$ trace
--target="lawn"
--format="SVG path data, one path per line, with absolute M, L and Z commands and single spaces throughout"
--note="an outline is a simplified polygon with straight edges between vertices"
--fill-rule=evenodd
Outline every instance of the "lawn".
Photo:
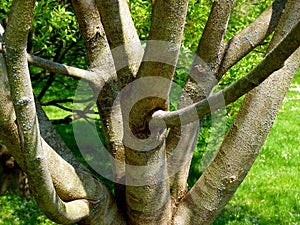
M 214 223 L 214 225 L 227 224 L 286 224 L 293 225 L 300 224 L 300 164 L 299 160 L 300 152 L 300 145 L 299 147 L 300 136 L 300 72 L 298 72 L 288 93 L 278 116 L 265 144 L 251 170 L 246 178 L 222 213 Z M 44 216 L 33 201 L 26 201 L 19 197 L 8 194 L 0 197 L 0 225 L 5 224 L 14 224 L 19 225 L 24 224 L 54 224 Z

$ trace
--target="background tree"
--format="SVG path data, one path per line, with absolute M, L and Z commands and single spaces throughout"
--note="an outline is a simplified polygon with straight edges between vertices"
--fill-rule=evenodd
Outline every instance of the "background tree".
M 188 9 L 188 0 L 170 1 L 156 0 L 154 4 L 147 3 L 147 7 L 152 7 L 150 33 L 141 37 L 148 40 L 144 51 L 128 8 L 138 2 L 114 1 L 71 1 L 75 14 L 79 25 L 88 61 L 88 68 L 80 69 L 60 64 L 69 52 L 80 48 L 81 43 L 71 44 L 75 36 L 68 33 L 61 39 L 46 35 L 39 43 L 43 47 L 37 52 L 34 44 L 35 40 L 31 25 L 35 23 L 38 12 L 46 7 L 51 8 L 52 1 L 39 2 L 14 0 L 9 11 L 9 16 L 1 42 L 5 61 L 1 65 L 1 104 L 0 115 L 1 123 L 0 138 L 23 170 L 27 173 L 32 192 L 41 209 L 54 221 L 59 223 L 114 224 L 210 224 L 227 203 L 250 169 L 272 125 L 291 80 L 299 65 L 299 15 L 299 3 L 294 0 L 277 0 L 254 21 L 226 42 L 225 36 L 234 1 L 214 1 L 194 57 L 190 66 L 188 79 L 179 81 L 184 86 L 177 109 L 170 111 L 169 104 L 173 81 L 180 73 L 176 68 L 179 56 L 184 26 Z M 103 131 L 107 149 L 111 156 L 112 180 L 115 184 L 113 192 L 97 177 L 77 160 L 58 135 L 40 107 L 39 101 L 54 82 L 62 83 L 63 79 L 56 80 L 54 74 L 61 74 L 71 78 L 84 80 L 91 88 L 90 96 L 84 99 L 75 99 L 84 108 L 71 110 L 73 114 L 58 122 L 68 122 L 97 112 L 100 116 L 99 128 Z M 198 137 L 203 117 L 237 100 L 248 92 L 232 125 L 212 160 L 194 186 L 188 191 L 187 182 L 191 159 Z M 264 59 L 243 77 L 217 92 L 216 86 L 227 71 L 256 47 L 268 39 L 269 34 L 273 34 Z M 52 29 L 71 25 L 57 16 L 54 9 L 48 32 L 55 33 Z M 34 101 L 32 87 L 36 77 L 44 80 L 45 84 Z M 35 68 L 31 68 L 31 78 L 28 63 L 50 71 L 45 77 Z M 73 59 L 84 62 L 84 55 L 78 50 L 78 57 Z M 47 103 L 59 106 L 62 100 L 57 99 Z M 48 45 L 56 40 L 59 47 L 52 49 Z M 55 10 L 62 11 L 71 6 L 67 4 Z M 40 58 L 37 54 L 48 56 L 51 60 Z M 81 153 L 86 153 L 84 146 L 80 146 Z

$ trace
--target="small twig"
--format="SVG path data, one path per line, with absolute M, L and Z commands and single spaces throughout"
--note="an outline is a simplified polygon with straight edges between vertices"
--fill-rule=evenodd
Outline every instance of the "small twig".
M 73 112 L 73 110 L 71 109 L 56 103 L 49 105 L 46 106 L 54 106 L 61 109 L 69 112 Z M 44 105 L 42 104 L 41 104 L 42 106 Z
M 73 116 L 71 115 L 66 116 L 65 118 L 61 119 L 50 120 L 50 122 L 54 125 L 65 124 L 69 124 L 74 121 Z
M 53 100 L 46 102 L 41 103 L 41 105 L 45 106 L 61 103 L 83 103 L 91 101 L 95 98 L 94 97 L 90 97 L 90 98 L 80 100 L 72 99 L 67 99 L 57 100 Z
M 38 100 L 40 101 L 47 91 L 54 81 L 54 75 L 55 74 L 51 73 L 48 80 L 47 79 L 46 83 L 42 89 L 37 97 Z
M 85 108 L 84 110 L 77 110 L 68 108 L 57 103 L 47 104 L 47 105 L 43 103 L 40 104 L 43 106 L 53 106 L 69 112 L 75 112 L 81 114 L 97 114 L 99 113 L 95 111 L 90 109 L 90 105 L 89 107 L 88 105 L 89 108 Z

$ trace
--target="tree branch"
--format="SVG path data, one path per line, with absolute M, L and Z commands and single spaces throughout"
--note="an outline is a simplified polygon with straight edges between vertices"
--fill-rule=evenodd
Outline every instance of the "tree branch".
M 97 4 L 101 17 L 102 22 L 109 42 L 118 76 L 119 89 L 121 90 L 123 88 L 132 81 L 136 75 L 140 65 L 143 55 L 144 51 L 142 47 L 131 17 L 127 2 L 126 0 L 96 0 Z
M 244 29 L 238 34 L 229 40 L 225 48 L 226 49 L 217 74 L 217 79 L 220 80 L 223 75 L 235 64 L 246 55 L 261 43 L 267 37 L 273 32 L 277 25 L 281 15 L 285 7 L 286 0 L 275 0 L 273 4 L 267 9 L 253 22 L 249 26 Z
M 284 11 L 280 18 L 279 24 L 276 27 L 275 33 L 272 38 L 272 39 L 269 44 L 268 51 L 268 52 L 272 51 L 281 40 L 284 35 L 289 33 L 293 27 L 300 19 L 300 5 L 298 1 L 294 0 L 280 0 L 285 3 L 286 3 Z M 281 1 L 277 0 L 274 4 Z M 280 5 L 279 7 L 277 6 L 280 10 Z
M 197 48 L 196 56 L 194 60 L 190 70 L 189 79 L 186 86 L 186 91 L 190 92 L 193 101 L 197 101 L 201 100 L 209 95 L 214 86 L 217 84 L 216 73 L 218 70 L 222 59 L 224 55 L 224 38 L 227 28 L 230 15 L 235 0 L 226 1 L 228 0 L 222 0 L 220 1 L 214 1 L 210 14 Z
M 189 91 L 193 100 L 194 101 L 198 101 L 203 99 L 207 97 L 210 93 L 214 86 L 217 84 L 216 73 L 218 70 L 221 63 L 221 60 L 224 56 L 224 38 L 227 28 L 230 15 L 235 0 L 226 1 L 228 0 L 221 0 L 219 1 L 214 1 L 208 20 L 206 24 L 201 38 L 199 42 L 195 58 L 191 67 L 189 76 L 189 80 L 187 83 L 186 91 Z M 196 92 L 198 96 L 195 95 Z M 194 90 L 199 89 L 201 90 Z
M 14 108 L 16 112 L 20 139 L 21 149 L 24 153 L 25 157 L 25 163 L 26 171 L 29 176 L 30 182 L 36 199 L 39 203 L 42 210 L 44 210 L 49 217 L 61 223 L 73 223 L 82 219 L 88 215 L 89 211 L 88 201 L 80 200 L 75 200 L 67 203 L 63 202 L 57 194 L 53 185 L 46 160 L 49 153 L 46 149 L 40 135 L 37 117 L 36 112 L 31 84 L 26 51 L 28 31 L 30 30 L 35 2 L 34 0 L 24 2 L 15 0 L 12 5 L 10 17 L 14 19 L 9 20 L 4 37 L 5 46 L 4 50 L 11 92 Z
M 216 71 L 218 68 L 220 63 L 223 56 L 224 44 L 224 38 L 227 28 L 230 15 L 235 0 L 226 1 L 228 0 L 221 0 L 219 1 L 214 1 L 209 17 L 200 40 L 196 54 L 206 63 L 209 65 L 211 71 Z
M 137 107 L 128 109 L 126 107 L 133 105 L 129 103 L 130 99 L 125 98 L 120 100 L 124 111 L 125 112 L 129 112 L 135 117 L 133 123 L 129 125 L 141 130 L 144 126 L 146 118 L 155 108 L 167 109 L 168 107 L 167 102 L 170 89 L 178 58 L 185 20 L 188 2 L 187 0 L 173 1 L 164 1 L 160 0 L 154 2 L 150 32 L 147 44 L 142 63 L 137 74 L 137 79 L 149 77 L 155 77 L 151 83 L 143 82 L 139 82 L 139 88 L 128 90 L 132 93 L 126 93 L 132 96 L 139 96 L 140 92 L 149 88 L 156 91 L 155 96 L 159 95 L 160 97 L 148 99 L 139 103 Z M 170 81 L 168 82 L 163 82 L 163 80 Z M 159 84 L 155 81 L 161 81 Z M 156 79 L 157 77 L 163 79 Z
M 52 148 L 44 143 L 48 152 L 46 161 L 48 165 L 51 176 L 55 189 L 62 200 L 69 202 L 78 199 L 85 199 L 91 202 L 90 207 L 91 212 L 88 218 L 86 219 L 87 223 L 91 224 L 99 219 L 104 222 L 110 223 L 108 222 L 115 221 L 111 224 L 125 224 L 124 220 L 120 216 L 117 207 L 109 190 L 92 175 L 83 165 L 78 162 L 70 150 L 66 146 L 53 127 L 40 105 L 36 101 L 36 105 L 41 134 L 46 141 L 50 144 Z M 6 65 L 0 52 L 0 79 L 0 107 L 0 121 L 0 138 L 7 147 L 23 170 L 26 171 L 24 159 L 25 158 L 20 148 L 20 141 L 17 126 L 15 122 L 16 118 L 11 99 L 10 92 L 7 81 Z M 104 218 L 99 218 L 100 214 Z M 1 34 L 1 25 L 0 27 L 0 36 Z M 56 152 L 52 150 L 56 148 Z
M 236 100 L 243 95 L 257 86 L 261 83 L 275 71 L 279 69 L 284 65 L 284 61 L 299 47 L 300 41 L 300 22 L 298 22 L 288 35 L 266 56 L 262 62 L 249 73 L 244 77 L 240 79 L 236 82 L 223 90 L 211 96 L 206 99 L 184 108 L 173 112 L 169 112 L 159 111 L 153 114 L 153 118 L 161 119 L 165 122 L 168 127 L 175 126 L 182 124 L 185 124 L 199 119 L 195 117 L 195 109 L 199 118 L 201 118 L 205 115 L 218 109 Z
M 43 137 L 56 152 L 52 150 L 47 161 L 49 162 L 49 168 L 55 187 L 61 198 L 65 201 L 69 201 L 80 198 L 88 200 L 92 202 L 89 216 L 86 220 L 88 224 L 93 224 L 101 220 L 104 224 L 108 221 L 115 221 L 115 224 L 123 224 L 125 223 L 118 210 L 115 202 L 108 188 L 107 188 L 92 175 L 92 173 L 86 169 L 86 167 L 79 163 L 72 153 L 67 147 L 59 135 L 56 131 L 43 110 L 41 106 L 38 103 L 36 104 L 38 116 L 40 122 L 41 134 Z
M 150 31 L 146 48 L 142 64 L 139 70 L 138 74 L 138 78 L 149 76 L 160 76 L 172 80 L 179 53 L 185 20 L 187 8 L 187 1 L 181 0 L 176 2 L 174 1 L 161 1 L 159 0 L 153 5 L 152 16 Z
M 211 224 L 228 202 L 238 187 L 242 182 L 258 154 L 261 147 L 268 133 L 278 111 L 286 91 L 299 65 L 299 49 L 291 58 L 285 67 L 275 72 L 267 83 L 270 88 L 266 91 L 259 91 L 260 96 L 255 97 L 255 101 L 250 104 L 244 104 L 241 114 L 235 117 L 241 117 L 235 121 L 230 131 L 226 137 L 217 153 L 201 177 L 190 191 L 178 205 L 178 209 L 174 217 L 175 221 L 181 222 L 182 220 L 189 221 L 189 224 Z M 258 134 L 253 137 L 248 131 Z M 258 99 L 262 99 L 263 105 L 258 103 Z M 253 93 L 248 97 L 254 98 Z M 274 97 L 280 93 L 281 97 Z M 263 99 L 269 95 L 268 100 Z M 273 85 L 276 84 L 276 92 Z M 256 121 L 258 116 L 260 119 Z M 271 111 L 268 110 L 272 107 Z
M 203 99 L 210 94 L 212 88 L 216 85 L 217 81 L 212 71 L 217 71 L 224 52 L 224 37 L 227 27 L 234 0 L 228 1 L 222 0 L 220 1 L 214 1 L 209 17 L 200 40 L 196 54 L 189 74 L 189 78 L 185 86 L 184 91 L 180 99 L 179 108 L 185 107 L 193 103 Z M 169 174 L 174 174 L 173 171 L 178 171 L 170 180 L 171 188 L 171 193 L 175 200 L 178 201 L 184 196 L 187 191 L 187 180 L 189 172 L 190 164 L 200 129 L 198 121 L 195 123 L 187 124 L 182 127 L 173 127 L 170 131 L 167 140 L 167 153 L 170 157 L 170 162 L 168 165 Z M 178 146 L 182 143 L 183 146 Z
M 54 186 L 61 199 L 65 201 L 72 201 L 78 199 L 85 199 L 92 202 L 90 211 L 103 216 L 106 218 L 101 218 L 101 221 L 116 221 L 116 224 L 123 224 L 122 220 L 119 216 L 116 206 L 108 189 L 101 183 L 81 164 L 76 160 L 74 156 L 64 143 L 55 130 L 39 104 L 36 104 L 39 119 L 41 134 L 53 149 L 47 147 L 50 153 L 47 156 L 46 160 L 48 164 Z M 15 115 L 12 102 L 10 100 L 11 98 L 9 89 L 5 88 L 6 77 L 4 72 L 4 76 L 1 76 L 0 91 L 0 101 L 1 105 L 6 107 L 0 107 L 0 137 L 3 142 L 8 148 L 23 170 L 26 171 L 24 163 L 24 157 L 21 152 L 20 146 L 20 142 L 17 129 L 15 122 Z M 99 217 L 92 214 L 88 215 L 90 219 Z M 52 150 L 56 148 L 56 152 Z M 5 66 L 4 61 L 2 65 Z M 0 67 L 0 73 L 1 71 L 2 67 Z
M 200 101 L 208 97 L 211 91 L 221 78 L 226 71 L 239 60 L 257 46 L 274 30 L 283 10 L 285 0 L 276 0 L 275 3 L 250 25 L 229 41 L 226 46 L 226 52 L 223 44 L 223 40 L 227 27 L 229 16 L 232 9 L 233 1 L 215 1 L 213 6 L 207 23 L 198 46 L 197 53 L 191 68 L 188 81 L 185 86 L 184 91 L 188 94 L 190 99 L 194 102 Z M 172 128 L 169 134 L 167 148 L 168 154 L 172 156 L 174 162 L 169 165 L 169 170 L 172 174 L 173 167 L 177 168 L 184 163 L 187 164 L 174 176 L 173 184 L 170 191 L 176 200 L 176 192 L 180 192 L 177 196 L 178 199 L 183 195 L 186 188 L 186 178 L 188 177 L 189 159 L 193 151 L 187 147 L 183 153 L 180 149 L 177 153 L 173 151 L 177 149 L 178 139 L 182 142 L 184 138 L 189 139 L 189 136 L 183 136 L 179 133 L 192 133 L 194 124 L 190 124 L 180 128 L 176 127 Z M 178 108 L 182 108 L 191 104 L 183 95 Z M 253 32 L 254 29 L 255 33 L 248 33 L 249 31 Z M 231 44 L 234 39 L 235 45 Z M 195 145 L 185 145 L 192 147 Z M 251 39 L 251 45 L 248 43 Z M 187 151 L 191 154 L 186 154 Z M 220 66 L 222 60 L 222 66 Z
M 69 66 L 68 66 L 39 57 L 34 55 L 28 54 L 27 55 L 27 59 L 30 64 L 35 66 L 40 67 L 50 72 L 63 75 L 67 75 L 74 78 L 78 79 L 82 79 L 91 83 L 94 84 L 97 82 L 99 83 L 99 80 L 95 80 L 100 77 L 102 77 L 93 72 L 89 71 Z
M 101 20 L 99 12 L 97 8 L 95 0 L 88 1 L 88 3 L 80 0 L 72 0 L 72 5 L 75 11 L 76 16 L 79 24 L 82 36 L 85 43 L 85 46 L 89 63 L 89 67 L 93 70 L 95 69 L 100 70 L 100 69 L 106 72 L 106 76 L 102 76 L 104 80 L 107 81 L 113 78 L 116 74 L 115 68 L 112 55 L 110 51 L 109 46 L 106 35 Z
M 114 61 L 114 63 L 117 73 L 119 90 L 121 90 L 132 82 L 138 71 L 144 51 L 142 47 L 131 17 L 127 2 L 126 0 L 96 0 L 97 5 L 109 44 Z M 119 207 L 125 211 L 126 211 L 125 186 L 124 184 L 125 180 L 125 150 L 122 142 L 123 134 L 123 126 L 120 105 L 115 105 L 112 114 L 115 127 L 110 139 L 114 141 L 112 154 L 120 163 L 114 166 L 116 181 L 121 184 L 115 184 L 115 189 L 116 197 Z
M 40 101 L 43 97 L 49 88 L 53 83 L 55 79 L 54 78 L 54 74 L 52 73 L 51 72 L 45 84 L 42 89 L 39 93 L 37 97 L 38 100 Z
M 27 54 L 27 59 L 30 64 L 44 69 L 50 72 L 58 74 L 65 75 L 78 79 L 82 79 L 93 84 L 103 85 L 103 81 L 99 80 L 99 76 L 101 80 L 101 75 L 102 74 L 98 75 L 94 72 L 89 71 L 69 66 L 65 65 L 45 59 L 42 58 L 31 54 Z M 0 52 L 4 51 L 3 50 L 0 44 Z M 98 83 L 101 82 L 100 84 Z
M 52 103 L 51 106 L 54 106 L 68 112 L 73 112 L 73 109 L 68 108 L 57 103 Z M 50 104 L 46 105 L 49 106 L 49 105 Z M 43 103 L 42 105 L 44 105 Z

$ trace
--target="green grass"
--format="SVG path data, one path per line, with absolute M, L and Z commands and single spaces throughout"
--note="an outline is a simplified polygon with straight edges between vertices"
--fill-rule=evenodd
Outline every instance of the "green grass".
M 56 224 L 49 220 L 42 212 L 38 207 L 35 201 L 31 201 L 25 200 L 19 196 L 18 196 L 11 194 L 5 194 L 7 195 L 0 196 L 0 224 L 3 225 L 12 225 L 10 224 L 19 225 L 30 225 L 34 224 L 49 225 Z

